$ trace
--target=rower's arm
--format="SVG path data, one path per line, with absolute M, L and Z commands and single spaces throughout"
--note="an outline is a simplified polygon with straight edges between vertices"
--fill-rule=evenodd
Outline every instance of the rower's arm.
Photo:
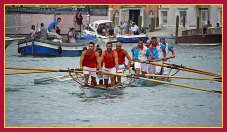
M 98 65 L 98 69 L 101 70 L 101 64 L 99 54 L 97 51 L 95 54 L 97 61 Z
M 132 60 L 134 60 L 134 52 L 132 52 Z
M 80 59 L 80 69 L 84 68 L 83 67 L 83 65 L 82 64 L 84 59 L 85 53 L 86 50 L 82 52 Z
M 118 65 L 118 55 L 116 51 L 114 53 L 115 66 L 118 71 L 119 66 Z
M 171 49 L 173 50 L 170 50 L 172 54 L 172 58 L 175 58 L 175 52 L 173 48 Z
M 127 59 L 128 59 L 128 65 L 126 66 L 130 67 L 131 66 L 131 62 L 132 62 L 131 58 L 126 50 L 123 50 Z
M 100 63 L 102 63 L 105 55 L 105 52 L 102 52 L 102 54 L 100 58 Z
M 164 58 L 166 58 L 166 50 L 164 49 L 163 48 Z M 165 48 L 166 48 L 166 47 L 165 46 Z

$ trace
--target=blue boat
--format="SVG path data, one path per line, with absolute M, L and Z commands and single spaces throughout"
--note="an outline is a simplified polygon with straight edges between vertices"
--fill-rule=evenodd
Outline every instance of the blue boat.
M 148 35 L 130 35 L 132 36 L 128 35 L 123 35 L 121 36 L 117 36 L 117 41 L 121 42 L 122 43 L 137 43 L 139 39 L 142 39 L 145 43 L 149 38 L 146 36 Z
M 66 56 L 70 57 L 77 56 L 81 56 L 82 53 L 84 49 L 85 49 L 89 42 L 95 42 L 96 40 L 93 36 L 93 40 L 92 37 L 83 37 L 77 39 L 75 44 L 73 43 L 65 43 L 60 39 L 45 40 L 36 38 L 32 44 L 32 39 L 25 39 L 18 42 L 18 53 L 20 53 L 21 55 L 44 56 L 42 57 L 54 56 Z

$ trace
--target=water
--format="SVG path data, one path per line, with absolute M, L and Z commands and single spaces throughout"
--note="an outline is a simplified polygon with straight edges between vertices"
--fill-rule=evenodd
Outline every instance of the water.
M 107 126 L 111 127 L 124 126 L 152 127 L 156 126 L 161 127 L 165 126 L 169 127 L 180 126 L 203 126 L 201 127 L 215 126 L 222 127 L 222 95 L 194 90 L 168 85 L 161 84 L 150 87 L 127 87 L 123 95 L 115 96 L 92 98 L 85 98 L 78 86 L 73 80 L 65 81 L 56 81 L 45 84 L 34 84 L 34 79 L 49 77 L 54 77 L 68 73 L 41 73 L 39 74 L 14 75 L 6 76 L 5 94 L 6 96 L 6 113 L 5 122 L 7 127 L 17 126 L 18 127 L 46 127 L 60 126 L 76 127 L 81 126 L 85 127 L 94 126 Z M 177 64 L 181 64 L 203 70 L 219 74 L 222 73 L 222 46 L 187 46 L 173 45 L 176 53 L 176 58 L 172 61 Z M 50 58 L 44 57 L 21 57 L 17 52 L 17 48 L 16 44 L 11 44 L 6 50 L 6 66 L 27 67 L 54 68 L 58 69 L 75 68 L 79 68 L 79 57 L 54 57 Z M 171 82 L 190 85 L 207 89 L 221 90 L 222 86 L 220 82 L 201 81 L 189 80 L 172 79 Z M 176 75 L 199 77 L 209 77 L 201 75 L 181 71 Z M 136 44 L 124 44 L 124 47 L 129 51 Z

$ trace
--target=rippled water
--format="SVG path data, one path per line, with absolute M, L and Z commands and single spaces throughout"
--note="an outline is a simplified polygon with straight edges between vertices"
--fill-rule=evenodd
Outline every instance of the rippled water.
M 219 94 L 210 93 L 173 86 L 160 84 L 149 87 L 127 87 L 123 95 L 115 96 L 106 96 L 95 98 L 85 98 L 80 90 L 78 85 L 72 80 L 64 80 L 60 79 L 44 84 L 34 84 L 34 79 L 38 79 L 46 77 L 55 77 L 60 75 L 64 75 L 67 73 L 41 73 L 39 74 L 16 75 L 6 76 L 5 94 L 6 96 L 6 116 L 5 121 L 7 127 L 14 126 L 68 126 L 72 127 L 77 126 L 107 126 L 111 127 L 118 126 L 138 126 L 142 127 L 147 126 L 167 126 L 171 127 L 178 126 L 201 126 L 205 127 L 210 126 L 222 126 L 222 96 Z M 219 74 L 222 73 L 222 46 L 187 46 L 173 45 L 176 53 L 176 58 L 172 61 L 177 64 L 181 64 L 199 69 L 208 71 Z M 27 67 L 54 68 L 58 69 L 75 68 L 79 68 L 79 57 L 33 57 L 29 56 L 23 57 L 18 54 L 16 44 L 12 44 L 6 50 L 6 66 Z M 172 79 L 171 82 L 190 85 L 207 89 L 221 90 L 222 86 L 220 82 L 201 81 Z M 181 71 L 176 75 L 199 77 L 209 77 L 201 75 Z M 124 44 L 124 47 L 129 51 L 136 44 Z

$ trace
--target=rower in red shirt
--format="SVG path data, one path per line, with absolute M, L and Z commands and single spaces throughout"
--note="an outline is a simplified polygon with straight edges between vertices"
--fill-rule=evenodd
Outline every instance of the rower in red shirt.
M 118 56 L 115 50 L 112 50 L 112 43 L 107 43 L 106 46 L 107 50 L 105 50 L 102 54 L 100 62 L 104 61 L 102 62 L 104 63 L 103 70 L 104 71 L 112 73 L 116 73 L 116 72 L 118 69 Z M 104 83 L 107 87 L 108 85 L 109 75 L 104 75 Z M 114 86 L 115 84 L 115 77 L 114 75 L 110 75 L 111 81 L 111 86 Z
M 87 70 L 92 70 L 96 71 L 97 67 L 97 63 L 98 63 L 98 67 L 101 71 L 101 66 L 100 59 L 99 55 L 94 48 L 95 44 L 92 42 L 90 42 L 88 46 L 88 50 L 83 51 L 81 56 L 80 59 L 80 69 L 83 69 L 83 73 L 85 78 L 85 86 L 88 86 L 89 74 L 91 77 L 91 84 L 92 86 L 96 86 L 97 85 L 96 80 L 96 72 L 92 72 Z
M 97 73 L 97 76 L 99 80 L 99 85 L 103 85 L 103 74 L 99 73 Z M 102 54 L 102 49 L 99 47 L 97 47 L 96 50 L 98 52 L 100 59 Z M 103 67 L 103 62 L 101 62 L 101 67 Z M 97 66 L 97 68 L 98 68 L 98 67 Z
M 129 69 L 131 64 L 131 58 L 126 50 L 122 48 L 122 46 L 121 42 L 117 42 L 116 44 L 116 48 L 115 51 L 116 51 L 118 55 L 118 59 L 119 71 L 118 69 L 117 73 L 123 73 L 124 69 Z M 117 84 L 120 84 L 121 82 L 121 76 L 117 76 Z M 125 63 L 125 56 L 128 60 L 128 63 L 126 67 Z

